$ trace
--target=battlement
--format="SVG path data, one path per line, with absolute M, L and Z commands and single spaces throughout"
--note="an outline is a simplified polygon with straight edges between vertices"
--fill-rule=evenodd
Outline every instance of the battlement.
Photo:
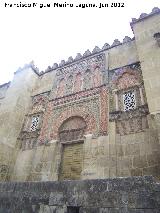
M 149 14 L 145 13 L 141 13 L 141 14 L 138 19 L 136 18 L 132 18 L 131 27 L 136 23 L 140 21 L 144 21 L 143 20 L 152 16 L 160 13 L 160 9 L 158 7 L 154 7 L 150 13 Z
M 33 61 L 16 71 L 12 83 L 0 85 L 0 181 L 40 181 L 80 180 L 80 185 L 87 187 L 87 182 L 82 180 L 138 176 L 153 175 L 156 179 L 160 179 L 160 71 L 160 63 L 159 59 L 160 53 L 160 8 L 154 8 L 150 14 L 141 14 L 140 18 L 133 21 L 133 28 L 134 38 L 125 37 L 121 43 L 117 38 L 111 46 L 107 43 L 100 49 L 97 45 L 92 51 L 87 50 L 82 54 L 78 53 L 74 59 L 71 55 L 66 61 L 62 60 L 59 64 L 55 63 L 42 72 L 36 67 Z M 103 209 L 92 211 L 102 213 Z M 87 210 L 89 203 L 84 212 L 93 212 Z M 112 212 L 106 208 L 104 212 Z M 155 208 L 151 204 L 148 208 Z M 73 183 L 70 189 L 75 188 Z M 141 209 L 138 205 L 134 207 Z M 119 208 L 118 204 L 114 208 Z

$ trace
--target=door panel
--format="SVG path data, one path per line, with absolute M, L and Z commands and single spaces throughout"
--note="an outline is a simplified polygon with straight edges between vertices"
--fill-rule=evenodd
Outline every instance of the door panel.
M 76 180 L 80 179 L 82 170 L 82 166 L 83 150 L 83 143 L 77 143 L 75 144 L 63 145 L 62 163 L 61 164 L 60 180 Z

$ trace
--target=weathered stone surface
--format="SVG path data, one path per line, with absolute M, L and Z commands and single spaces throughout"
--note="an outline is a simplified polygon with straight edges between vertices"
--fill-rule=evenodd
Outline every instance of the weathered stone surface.
M 88 50 L 83 55 L 79 54 L 75 60 L 71 56 L 67 62 L 63 60 L 59 67 L 56 63 L 50 67 L 43 73 L 39 73 L 32 62 L 17 71 L 12 82 L 8 84 L 0 86 L 0 181 L 55 181 L 59 179 L 61 170 L 63 151 L 66 142 L 72 144 L 71 148 L 72 152 L 67 159 L 66 163 L 72 171 L 77 169 L 79 172 L 78 178 L 82 180 L 91 179 L 114 177 L 153 175 L 158 179 L 160 178 L 160 99 L 159 90 L 160 92 L 160 65 L 159 61 L 160 49 L 157 42 L 159 38 L 160 26 L 160 13 L 158 8 L 154 8 L 151 13 L 147 15 L 141 15 L 141 18 L 132 23 L 132 27 L 134 34 L 134 39 L 125 37 L 122 44 L 117 39 L 111 47 L 106 43 L 101 51 L 97 46 L 92 53 Z M 73 149 L 73 144 L 78 142 L 79 138 L 83 144 L 82 151 Z M 85 122 L 85 130 L 80 127 L 77 117 L 81 117 Z M 81 161 L 76 157 L 77 153 L 82 153 Z M 85 211 L 95 211 L 87 206 Z M 59 197 L 53 196 L 61 202 L 61 193 Z M 114 207 L 114 211 L 121 211 Z M 70 125 L 65 121 L 71 121 Z M 75 167 L 71 167 L 73 162 Z M 46 206 L 46 211 L 50 211 Z M 60 128 L 64 125 L 66 128 Z
M 107 43 L 105 43 L 102 48 L 103 50 L 111 48 L 109 47 L 111 46 Z
M 121 42 L 117 39 L 115 39 L 112 45 L 112 47 L 116 46 L 121 44 Z
M 1 212 L 8 212 L 17 213 L 22 211 L 30 213 L 64 213 L 68 212 L 93 213 L 112 213 L 127 212 L 132 213 L 149 212 L 150 209 L 152 212 L 156 212 L 160 207 L 160 202 L 159 197 L 160 195 L 159 184 L 154 181 L 152 177 L 149 177 L 122 178 L 109 179 L 97 180 L 73 181 L 53 182 L 26 182 L 0 183 L 0 202 Z

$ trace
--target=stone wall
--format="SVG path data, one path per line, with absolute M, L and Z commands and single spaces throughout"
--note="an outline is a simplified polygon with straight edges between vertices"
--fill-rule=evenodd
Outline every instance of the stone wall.
M 159 9 L 155 10 L 148 17 L 142 17 L 131 24 L 135 37 L 132 39 L 126 37 L 122 43 L 116 40 L 110 47 L 107 43 L 102 50 L 96 47 L 93 52 L 87 51 L 82 55 L 78 54 L 74 60 L 71 56 L 67 62 L 62 61 L 59 65 L 55 64 L 44 72 L 38 73 L 33 64 L 27 65 L 16 73 L 13 80 L 10 84 L 0 86 L 0 163 L 0 180 L 37 181 L 58 180 L 62 153 L 62 145 L 59 132 L 61 125 L 69 118 L 79 116 L 86 124 L 83 137 L 83 157 L 81 179 L 90 179 L 114 177 L 121 176 L 152 175 L 158 179 L 160 176 L 160 126 L 159 105 L 160 107 L 159 86 L 159 61 L 160 49 L 153 36 L 157 31 L 160 31 L 160 18 Z M 128 92 L 134 92 L 136 99 L 132 110 L 125 112 L 123 100 L 123 95 Z M 39 123 L 35 128 L 35 122 Z
M 143 75 L 144 82 L 149 108 L 151 114 L 155 114 L 159 112 L 160 110 L 160 98 L 159 94 L 160 88 L 160 74 L 159 69 L 160 71 L 160 59 L 159 61 L 160 49 L 158 45 L 158 44 L 154 38 L 154 34 L 158 32 L 160 32 L 160 14 L 158 11 L 157 14 L 141 20 L 137 22 L 133 23 L 133 31 L 135 35 L 135 39 L 138 53 L 141 64 Z
M 0 85 L 0 107 L 1 105 L 1 104 L 4 99 L 6 95 L 6 93 L 10 85 L 10 82 L 6 83 L 2 85 Z
M 152 177 L 146 176 L 144 177 L 120 178 L 110 179 L 94 180 L 74 181 L 52 182 L 24 182 L 0 183 L 0 212 L 7 213 L 51 213 L 152 213 L 158 213 L 160 209 L 160 186 Z
M 13 81 L 11 82 L 8 89 L 4 91 L 2 95 L 4 96 L 4 92 L 6 92 L 0 107 L 0 144 L 1 148 L 0 155 L 1 164 L 0 167 L 2 168 L 0 171 L 0 180 L 3 181 L 8 180 L 11 175 L 13 171 L 15 160 L 17 156 L 17 151 L 19 151 L 19 148 L 17 146 L 17 139 L 19 136 L 24 120 L 26 114 L 30 105 L 31 101 L 31 96 L 32 90 L 34 87 L 35 81 L 37 80 L 37 76 L 30 67 L 24 67 L 24 69 L 18 71 L 15 74 Z
M 60 163 L 61 156 L 60 145 L 58 145 L 56 141 L 52 141 L 46 146 L 39 146 L 33 149 L 29 150 L 20 150 L 17 156 L 16 162 L 15 164 L 13 173 L 11 179 L 13 181 L 45 181 L 58 180 L 59 165 Z

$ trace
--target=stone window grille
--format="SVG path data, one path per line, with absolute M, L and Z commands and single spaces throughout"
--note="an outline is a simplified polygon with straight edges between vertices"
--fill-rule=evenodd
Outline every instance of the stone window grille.
M 30 129 L 32 131 L 36 131 L 38 127 L 40 116 L 41 115 L 34 115 L 32 118 Z
M 124 111 L 127 111 L 132 110 L 136 108 L 136 103 L 135 92 L 133 91 L 127 91 L 129 92 L 125 92 L 123 95 L 123 99 Z

